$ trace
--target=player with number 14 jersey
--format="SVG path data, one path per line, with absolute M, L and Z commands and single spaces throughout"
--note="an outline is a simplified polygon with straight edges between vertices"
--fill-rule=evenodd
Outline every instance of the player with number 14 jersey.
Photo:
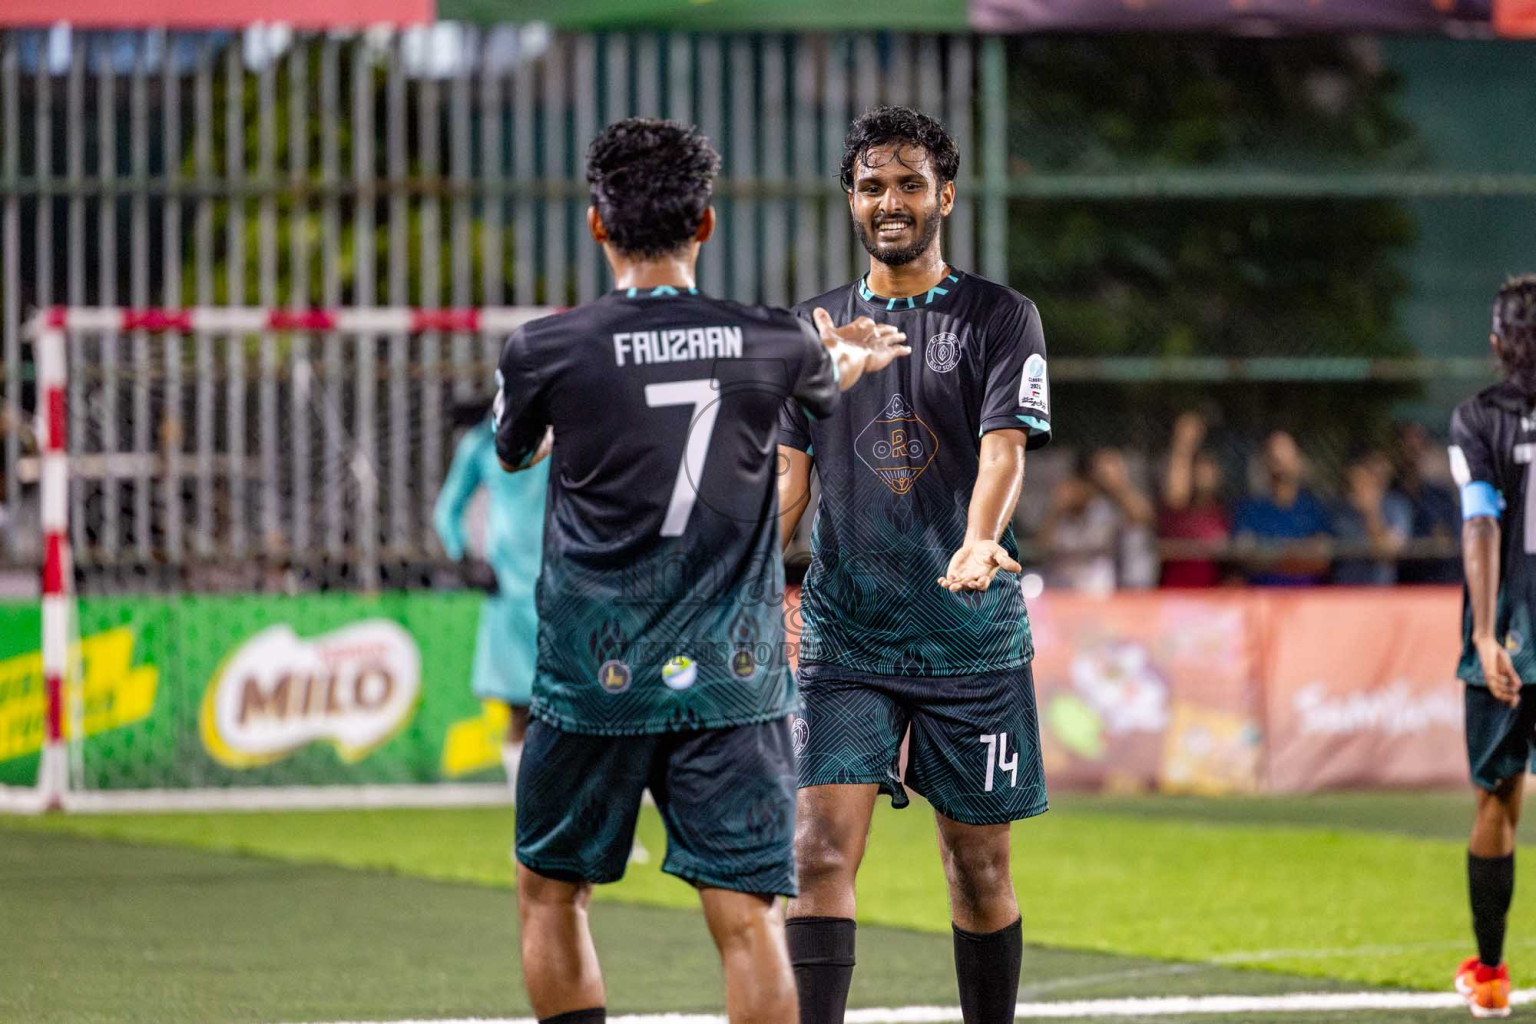
M 788 535 L 803 506 L 812 467 L 821 483 L 801 604 L 799 683 L 805 707 L 793 728 L 799 774 L 797 849 L 802 893 L 789 904 L 788 936 L 804 1024 L 840 1024 L 855 958 L 854 885 L 878 793 L 904 807 L 909 786 L 925 798 L 935 813 L 949 888 L 960 1002 L 967 1023 L 1004 1024 L 1013 1018 L 1022 953 L 1021 924 L 1008 870 L 1009 823 L 1041 813 L 1048 807 L 1030 663 L 1033 653 L 1011 520 L 1023 480 L 1025 454 L 1051 437 L 1049 382 L 1040 313 L 1032 302 L 1014 290 L 956 268 L 942 257 L 940 228 L 953 206 L 959 153 L 939 122 L 908 107 L 870 110 L 852 124 L 841 167 L 853 225 L 871 260 L 866 277 L 801 304 L 802 316 L 823 307 L 839 322 L 861 316 L 901 328 L 914 352 L 869 379 L 828 418 L 786 403 L 779 437 L 786 468 L 779 485 Z

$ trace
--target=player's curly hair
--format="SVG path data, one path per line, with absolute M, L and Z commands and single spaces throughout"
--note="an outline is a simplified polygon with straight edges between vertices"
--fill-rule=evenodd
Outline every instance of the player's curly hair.
M 676 122 L 645 118 L 628 118 L 611 124 L 591 142 L 586 157 L 589 192 L 612 244 L 626 255 L 653 259 L 676 252 L 694 238 L 711 200 L 713 179 L 720 166 L 718 154 L 696 128 Z
M 902 106 L 877 106 L 865 112 L 854 121 L 846 135 L 840 173 L 840 181 L 844 191 L 852 192 L 856 165 L 870 150 L 894 143 L 919 146 L 927 151 L 940 186 L 956 179 L 959 167 L 959 152 L 954 140 L 938 120 L 913 108 Z
M 1506 377 L 1517 384 L 1527 395 L 1536 395 L 1536 274 L 1528 274 L 1510 279 L 1499 290 L 1492 306 L 1492 332 L 1499 340 L 1500 361 Z

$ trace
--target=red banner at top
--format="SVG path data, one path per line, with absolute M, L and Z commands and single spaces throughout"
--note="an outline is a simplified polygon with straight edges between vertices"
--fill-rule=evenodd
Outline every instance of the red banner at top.
M 436 16 L 435 0 L 219 0 L 215 3 L 195 4 L 180 0 L 140 0 L 128 5 L 115 0 L 5 0 L 0 5 L 0 25 L 25 25 L 46 26 L 65 21 L 79 28 L 123 28 L 156 27 L 185 30 L 235 28 L 262 23 L 283 23 L 298 29 L 320 29 L 336 27 L 361 27 L 382 23 L 399 25 L 431 22 Z

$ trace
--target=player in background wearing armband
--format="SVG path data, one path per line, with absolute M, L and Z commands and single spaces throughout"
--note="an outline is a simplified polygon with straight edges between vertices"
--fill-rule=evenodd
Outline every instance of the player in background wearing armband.
M 1004 1024 L 1013 1020 L 1022 958 L 1022 925 L 1010 873 L 1010 823 L 1047 810 L 1031 665 L 1033 653 L 1010 522 L 1022 487 L 1026 450 L 1046 445 L 1051 433 L 1046 357 L 1039 311 L 1024 295 L 945 263 L 940 228 L 953 205 L 959 153 L 939 121 L 908 108 L 884 107 L 861 115 L 847 135 L 842 167 L 854 228 L 871 259 L 866 277 L 798 306 L 802 314 L 823 306 L 839 319 L 862 315 L 901 328 L 914 351 L 849 395 L 833 415 L 814 420 L 787 404 L 779 441 L 788 469 L 779 482 L 785 541 L 792 536 L 804 504 L 813 461 L 822 485 L 803 594 L 799 677 L 805 710 L 795 724 L 800 782 L 797 846 L 801 893 L 789 907 L 788 937 L 799 989 L 802 1024 L 841 1024 L 854 963 L 854 885 L 880 792 L 902 807 L 908 783 L 933 806 L 949 893 L 960 1001 L 965 1024 Z M 901 741 L 911 727 L 906 779 L 897 774 Z
M 509 471 L 527 468 L 551 435 L 549 502 L 538 596 L 538 667 L 517 797 L 516 854 L 524 977 L 537 1018 L 567 1024 L 601 1024 L 607 999 L 586 918 L 592 887 L 623 876 L 644 789 L 650 789 L 669 835 L 663 869 L 696 886 L 724 968 L 727 1013 L 732 1021 L 794 1023 L 795 998 L 776 895 L 793 895 L 794 767 L 788 716 L 798 700 L 785 660 L 775 478 L 777 418 L 787 398 L 819 418 L 834 412 L 839 391 L 908 352 L 899 329 L 864 318 L 836 329 L 823 311 L 814 330 L 787 312 L 709 298 L 694 286 L 697 254 L 715 226 L 710 197 L 719 157 L 695 130 L 670 122 L 629 118 L 607 128 L 588 149 L 589 227 L 612 268 L 617 290 L 573 310 L 529 323 L 512 334 L 501 357 L 495 414 L 497 454 Z
M 1536 751 L 1536 688 L 1536 619 L 1536 494 L 1531 486 L 1536 456 L 1536 274 L 1511 280 L 1498 291 L 1493 307 L 1491 344 L 1505 379 L 1459 405 L 1451 421 L 1451 465 L 1460 489 L 1464 522 L 1462 540 L 1466 582 L 1462 626 L 1464 643 L 1457 676 L 1464 681 L 1466 742 L 1477 801 L 1468 854 L 1468 884 L 1478 954 L 1461 964 L 1454 981 L 1476 1018 L 1509 1016 L 1510 977 L 1502 958 L 1507 916 L 1513 896 L 1515 837 L 1521 807 L 1524 777 Z

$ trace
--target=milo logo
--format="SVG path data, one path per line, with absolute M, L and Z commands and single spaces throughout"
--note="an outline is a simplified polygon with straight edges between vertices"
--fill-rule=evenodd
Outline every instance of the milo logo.
M 240 769 L 271 763 L 308 744 L 329 741 L 345 761 L 358 761 L 391 737 L 411 718 L 420 690 L 420 654 L 412 635 L 391 620 L 368 620 L 314 638 L 300 639 L 288 625 L 273 626 L 248 639 L 227 658 L 208 686 L 200 711 L 200 730 L 207 753 L 222 764 Z

